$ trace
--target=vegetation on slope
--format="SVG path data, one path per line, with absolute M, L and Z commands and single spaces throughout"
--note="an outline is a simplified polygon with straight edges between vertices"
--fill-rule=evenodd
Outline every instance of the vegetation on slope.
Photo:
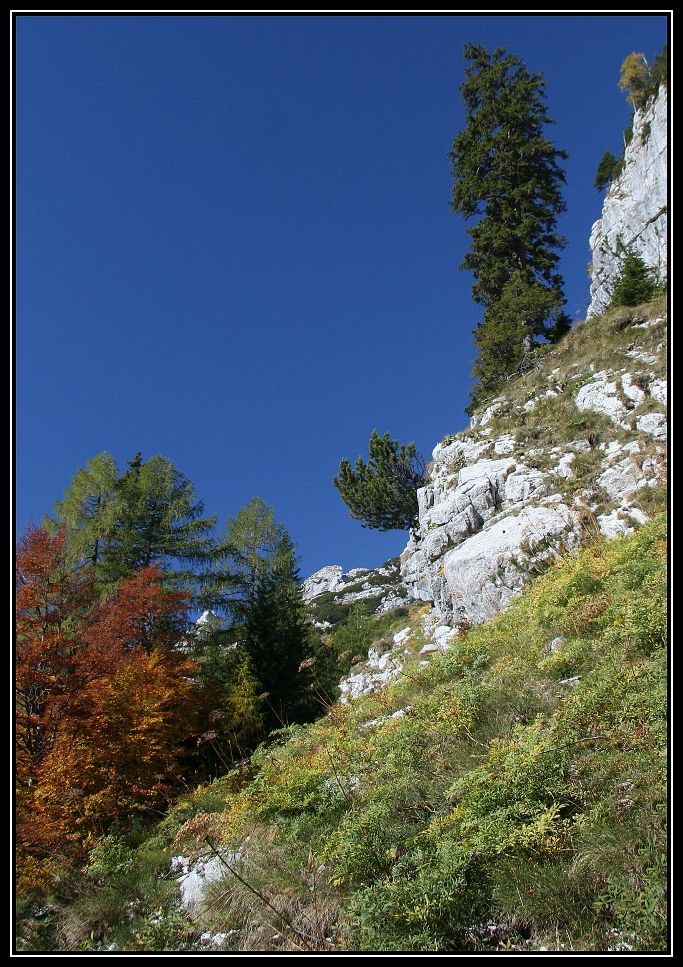
M 410 625 L 412 634 L 400 645 L 404 673 L 392 687 L 334 708 L 319 722 L 282 731 L 254 755 L 250 764 L 182 797 L 154 830 L 102 838 L 79 882 L 59 886 L 38 917 L 27 898 L 20 928 L 22 950 L 282 950 L 353 951 L 662 950 L 666 948 L 666 685 L 666 518 L 661 512 L 638 531 L 607 543 L 599 538 L 537 579 L 493 622 L 461 633 L 446 652 L 427 661 L 421 653 L 420 609 L 395 627 Z M 169 860 L 180 852 L 215 859 L 225 873 L 187 915 L 180 906 Z
M 622 306 L 611 308 L 600 317 L 576 323 L 559 344 L 547 347 L 538 358 L 534 369 L 507 385 L 503 396 L 497 397 L 485 423 L 445 438 L 444 446 L 457 439 L 482 440 L 510 433 L 514 442 L 513 455 L 527 466 L 545 471 L 550 467 L 553 448 L 557 448 L 556 458 L 582 444 L 589 447 L 573 460 L 570 477 L 553 477 L 554 491 L 589 508 L 596 517 L 619 505 L 619 497 L 608 493 L 595 482 L 604 469 L 605 449 L 612 444 L 624 446 L 637 441 L 642 458 L 650 458 L 657 467 L 660 480 L 666 477 L 666 442 L 649 438 L 637 429 L 637 421 L 648 412 L 666 414 L 667 406 L 655 394 L 653 383 L 667 380 L 667 297 L 662 296 L 648 304 L 635 307 Z M 580 389 L 601 370 L 621 388 L 621 373 L 629 373 L 634 384 L 644 391 L 640 403 L 631 399 L 620 389 L 616 389 L 625 412 L 619 423 L 594 409 L 578 409 L 575 398 Z M 660 499 L 652 488 L 644 487 L 631 497 L 631 503 L 649 518 Z M 601 353 L 596 361 L 596 346 Z

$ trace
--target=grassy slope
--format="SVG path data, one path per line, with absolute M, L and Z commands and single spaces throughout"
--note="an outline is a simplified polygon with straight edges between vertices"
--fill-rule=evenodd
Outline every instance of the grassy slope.
M 417 611 L 403 676 L 391 689 L 331 710 L 328 717 L 311 726 L 292 729 L 255 756 L 250 775 L 232 774 L 180 800 L 152 836 L 135 850 L 104 842 L 90 876 L 99 886 L 54 915 L 52 945 L 73 949 L 206 949 L 210 932 L 224 949 L 243 950 L 662 950 L 666 945 L 666 520 L 662 513 L 627 538 L 594 543 L 535 581 L 494 621 L 463 634 L 446 653 L 423 662 Z M 187 919 L 173 907 L 173 882 L 162 878 L 171 854 L 213 850 L 222 844 L 235 850 L 224 880 L 209 890 L 206 908 Z

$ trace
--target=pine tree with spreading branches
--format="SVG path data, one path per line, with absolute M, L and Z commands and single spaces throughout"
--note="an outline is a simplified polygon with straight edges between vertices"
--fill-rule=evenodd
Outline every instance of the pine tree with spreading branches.
M 388 431 L 381 438 L 375 429 L 369 440 L 369 459 L 366 464 L 359 455 L 353 470 L 346 457 L 341 461 L 339 471 L 333 482 L 350 511 L 351 518 L 361 521 L 362 526 L 386 531 L 391 529 L 408 530 L 416 524 L 418 516 L 417 489 L 425 484 L 426 474 L 424 461 L 412 442 L 407 445 L 399 445 L 398 441 L 390 439 Z

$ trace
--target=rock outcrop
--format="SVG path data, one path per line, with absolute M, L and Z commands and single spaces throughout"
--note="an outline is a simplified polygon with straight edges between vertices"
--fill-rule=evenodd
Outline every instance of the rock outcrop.
M 405 593 L 401 580 L 398 559 L 392 559 L 377 569 L 355 568 L 345 573 L 340 565 L 331 565 L 324 567 L 305 580 L 301 586 L 303 600 L 311 606 L 311 610 L 314 615 L 322 602 L 331 600 L 334 604 L 349 606 L 361 601 L 366 601 L 377 615 L 405 604 Z M 317 626 L 321 628 L 330 626 L 329 622 L 317 621 Z
M 307 603 L 324 593 L 341 591 L 346 585 L 352 583 L 361 576 L 370 573 L 370 569 L 362 568 L 356 568 L 344 573 L 341 565 L 328 565 L 317 571 L 302 583 L 302 596 Z
M 537 369 L 510 385 L 510 391 L 471 419 L 470 427 L 435 446 L 427 484 L 418 491 L 419 523 L 398 563 L 391 561 L 374 571 L 359 568 L 344 573 L 340 565 L 323 568 L 303 583 L 303 595 L 313 608 L 326 599 L 347 605 L 366 598 L 377 614 L 413 602 L 431 603 L 433 619 L 443 628 L 465 627 L 489 621 L 528 581 L 592 531 L 608 538 L 627 533 L 647 520 L 658 498 L 653 495 L 667 469 L 667 310 L 655 307 L 625 308 L 577 324 L 564 340 L 540 357 Z M 347 699 L 379 687 L 395 675 L 401 663 L 396 652 L 390 661 L 384 654 L 370 655 L 366 666 L 350 676 L 342 693 Z
M 612 183 L 605 198 L 601 218 L 594 223 L 590 239 L 592 266 L 591 302 L 587 314 L 588 318 L 598 315 L 610 304 L 613 287 L 619 273 L 624 250 L 631 247 L 641 255 L 645 263 L 654 269 L 658 281 L 663 282 L 667 275 L 667 208 L 668 186 L 667 157 L 667 89 L 662 87 L 656 99 L 644 110 L 636 111 L 633 123 L 633 136 L 625 150 L 623 170 Z
M 519 563 L 524 550 L 543 560 L 557 553 L 556 548 L 566 542 L 574 529 L 573 511 L 552 488 L 545 475 L 513 459 L 478 459 L 475 453 L 482 448 L 465 441 L 456 441 L 446 446 L 438 445 L 433 454 L 434 466 L 430 483 L 420 491 L 420 528 L 418 537 L 412 537 L 403 556 L 402 576 L 411 598 L 433 602 L 442 620 L 448 624 L 479 624 L 491 618 L 523 585 L 527 568 Z M 510 442 L 506 433 L 498 439 L 482 441 L 485 452 Z M 470 459 L 474 462 L 454 471 L 461 461 Z M 575 452 L 568 448 L 564 456 Z
M 340 703 L 346 704 L 362 695 L 367 695 L 379 690 L 401 675 L 406 655 L 416 651 L 423 657 L 433 653 L 446 651 L 452 638 L 457 635 L 458 629 L 443 625 L 436 610 L 432 608 L 419 617 L 416 630 L 409 625 L 393 635 L 391 641 L 385 641 L 375 645 L 369 649 L 368 658 L 353 668 L 352 673 L 340 682 Z M 407 710 L 400 710 L 392 714 L 391 718 L 402 717 Z M 380 724 L 382 720 L 374 720 L 365 724 L 369 726 Z

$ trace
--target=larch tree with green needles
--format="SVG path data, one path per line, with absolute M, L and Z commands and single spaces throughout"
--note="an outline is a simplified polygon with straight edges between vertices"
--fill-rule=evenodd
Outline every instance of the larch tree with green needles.
M 102 452 L 87 462 L 85 468 L 78 469 L 65 493 L 63 501 L 55 501 L 55 518 L 46 517 L 43 523 L 53 534 L 66 525 L 68 540 L 66 554 L 70 564 L 77 566 L 92 565 L 96 567 L 101 564 L 102 556 L 113 529 L 119 509 L 117 489 L 118 470 L 114 459 L 108 452 Z
M 278 544 L 284 529 L 282 524 L 276 522 L 274 508 L 258 497 L 254 497 L 241 508 L 236 516 L 228 518 L 226 530 L 217 543 L 216 550 L 218 558 L 223 562 L 223 569 L 214 581 L 217 607 L 228 612 L 234 624 L 241 624 L 254 601 L 258 582 L 261 576 L 271 568 Z
M 181 473 L 168 458 L 159 454 L 144 462 L 139 452 L 128 465 L 128 469 L 119 475 L 114 458 L 104 452 L 88 462 L 85 470 L 79 468 L 62 500 L 55 503 L 55 517 L 45 521 L 52 530 L 66 524 L 68 543 L 74 564 L 93 564 L 101 588 L 109 593 L 122 579 L 143 568 L 159 563 L 167 583 L 199 592 L 200 585 L 214 556 L 214 541 L 211 535 L 216 523 L 216 517 L 204 517 L 204 503 L 197 499 L 192 482 Z
M 167 458 L 159 454 L 144 462 L 138 453 L 116 484 L 122 508 L 105 554 L 105 566 L 114 580 L 160 560 L 163 569 L 179 580 L 193 582 L 195 578 L 195 568 L 205 566 L 211 558 L 214 544 L 211 536 L 217 520 L 216 515 L 205 519 L 203 501 L 197 500 L 193 483 Z
M 565 151 L 557 150 L 544 134 L 544 126 L 552 122 L 543 103 L 545 83 L 541 74 L 530 74 L 522 60 L 499 47 L 491 54 L 483 47 L 468 43 L 465 48 L 467 78 L 460 88 L 466 110 L 466 127 L 456 135 L 450 155 L 453 176 L 452 211 L 477 222 L 466 230 L 473 242 L 461 266 L 474 274 L 473 297 L 485 313 L 473 334 L 479 353 L 472 373 L 478 380 L 471 394 L 470 413 L 494 394 L 506 380 L 521 370 L 533 352 L 536 335 L 555 341 L 569 329 L 569 319 L 563 311 L 563 281 L 557 270 L 560 252 L 566 241 L 556 230 L 558 216 L 566 209 L 560 190 L 565 176 L 557 160 L 569 157 Z

